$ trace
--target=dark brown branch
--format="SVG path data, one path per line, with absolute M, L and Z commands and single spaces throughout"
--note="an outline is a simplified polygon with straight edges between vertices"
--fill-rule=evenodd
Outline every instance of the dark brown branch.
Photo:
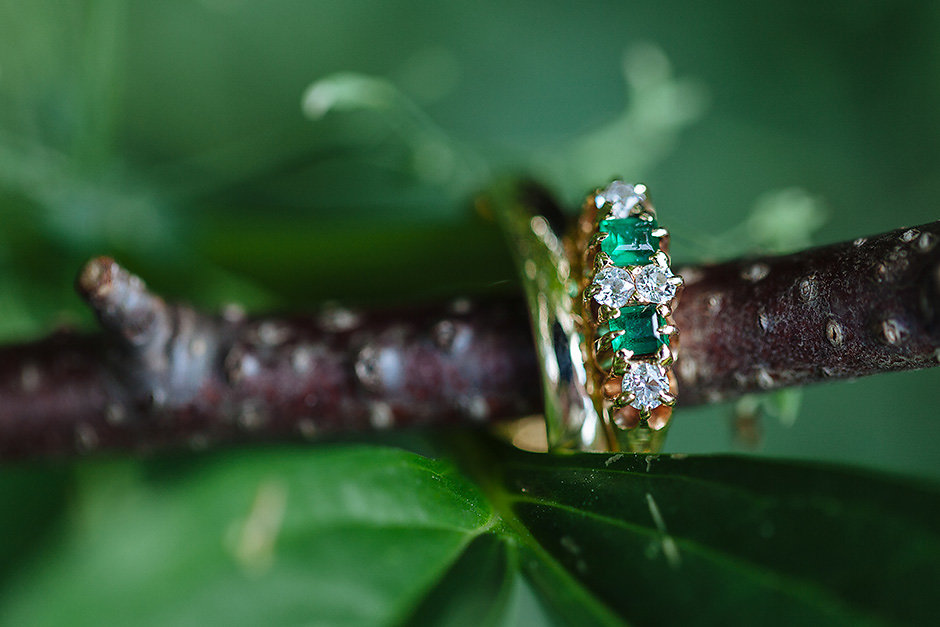
M 0 349 L 0 459 L 107 449 L 144 449 L 185 445 L 203 447 L 219 442 L 315 436 L 322 433 L 423 425 L 482 423 L 540 411 L 537 364 L 521 299 L 472 304 L 464 301 L 422 309 L 365 312 L 331 309 L 313 317 L 251 319 L 234 312 L 212 317 L 149 294 L 142 282 L 106 257 L 91 261 L 79 278 L 78 289 L 96 312 L 106 333 L 97 337 L 62 333 L 35 344 Z M 715 401 L 765 389 L 937 365 L 940 323 L 940 222 L 783 257 L 753 259 L 682 270 L 688 282 L 676 313 L 683 348 L 676 368 L 680 378 L 680 406 Z
M 188 307 L 168 304 L 146 291 L 144 284 L 108 258 L 91 261 L 79 277 L 78 289 L 97 313 L 106 335 L 88 338 L 63 333 L 40 343 L 0 350 L 0 459 L 103 449 L 147 449 L 174 445 L 207 446 L 218 442 L 259 440 L 383 428 L 482 422 L 521 415 L 539 406 L 537 367 L 521 300 L 480 305 L 458 300 L 445 307 L 391 311 L 355 312 L 333 307 L 314 317 L 248 319 L 236 312 L 216 317 L 200 314 Z
M 675 316 L 681 332 L 681 354 L 677 366 L 683 405 L 712 402 L 752 392 L 800 385 L 833 379 L 847 379 L 883 372 L 938 366 L 940 339 L 940 221 L 785 256 L 734 261 L 707 267 L 679 269 L 688 282 Z

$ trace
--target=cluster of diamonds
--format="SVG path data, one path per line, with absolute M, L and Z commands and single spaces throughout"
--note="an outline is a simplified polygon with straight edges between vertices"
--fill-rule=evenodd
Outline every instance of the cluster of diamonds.
M 589 245 L 596 250 L 590 282 L 584 293 L 585 303 L 596 302 L 596 323 L 605 329 L 596 346 L 610 348 L 613 352 L 612 375 L 623 375 L 622 392 L 615 400 L 615 406 L 633 406 L 644 419 L 658 406 L 675 404 L 675 397 L 671 394 L 668 370 L 675 358 L 669 341 L 677 332 L 669 322 L 678 288 L 683 280 L 671 272 L 668 255 L 660 248 L 660 240 L 669 234 L 657 225 L 655 211 L 648 199 L 645 186 L 628 184 L 618 180 L 595 194 L 594 201 L 598 211 L 598 231 Z

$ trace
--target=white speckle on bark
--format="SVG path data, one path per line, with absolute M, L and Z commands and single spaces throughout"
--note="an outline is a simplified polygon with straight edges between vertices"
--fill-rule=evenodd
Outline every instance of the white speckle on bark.
M 256 376 L 260 373 L 261 365 L 257 358 L 253 354 L 247 353 L 244 347 L 237 345 L 229 351 L 224 361 L 224 366 L 228 380 L 234 383 L 238 383 L 244 379 Z
M 769 273 L 770 269 L 768 265 L 763 263 L 754 263 L 743 271 L 741 276 L 746 280 L 755 283 L 765 278 Z
M 689 356 L 684 356 L 676 361 L 675 368 L 684 381 L 688 383 L 693 383 L 697 377 L 697 362 Z
M 798 288 L 801 298 L 806 302 L 811 302 L 818 296 L 818 288 L 815 275 L 814 275 L 802 280 L 799 284 Z
M 245 309 L 240 304 L 230 303 L 223 306 L 222 311 L 222 316 L 225 321 L 231 323 L 239 323 L 245 320 L 246 314 Z
M 192 356 L 197 357 L 202 357 L 206 353 L 208 346 L 205 338 L 199 337 L 194 337 L 189 345 L 189 351 Z
M 370 423 L 373 428 L 378 429 L 387 429 L 394 425 L 394 415 L 390 405 L 383 402 L 374 402 L 370 408 Z
M 477 395 L 463 399 L 461 403 L 470 417 L 481 422 L 487 419 L 490 414 L 490 409 L 489 404 L 485 398 Z
M 256 338 L 263 346 L 272 347 L 280 346 L 289 339 L 291 332 L 288 326 L 275 321 L 267 321 L 260 323 L 255 331 Z
M 20 374 L 20 384 L 24 393 L 31 394 L 35 392 L 39 389 L 41 382 L 41 373 L 39 368 L 36 364 L 29 362 L 22 367 Z
M 264 406 L 262 401 L 258 399 L 246 399 L 241 404 L 238 414 L 238 422 L 241 427 L 247 430 L 252 431 L 259 429 L 265 424 L 267 418 L 264 412 Z
M 928 252 L 935 247 L 937 239 L 932 233 L 925 232 L 920 235 L 917 241 L 916 246 L 917 250 L 922 253 Z
M 919 236 L 920 232 L 916 229 L 911 228 L 907 230 L 902 234 L 900 238 L 902 242 L 907 243 L 911 242 Z
M 703 278 L 704 274 L 701 270 L 690 266 L 679 269 L 677 275 L 682 277 L 685 285 L 688 286 L 698 282 Z
M 761 311 L 758 315 L 758 320 L 761 330 L 765 332 L 765 333 L 770 331 L 772 325 L 772 321 L 769 315 L 765 311 Z
M 150 403 L 153 408 L 158 408 L 162 407 L 167 403 L 168 397 L 167 391 L 161 387 L 156 387 L 150 391 L 149 396 Z
M 370 344 L 362 348 L 358 355 L 354 368 L 357 376 L 363 385 L 371 390 L 395 390 L 404 384 L 404 375 L 399 351 L 392 347 L 378 348 Z
M 261 368 L 260 363 L 257 358 L 249 354 L 244 354 L 239 361 L 238 368 L 240 374 L 240 378 L 257 376 Z
M 332 304 L 325 307 L 318 317 L 320 326 L 326 330 L 332 332 L 345 332 L 350 331 L 358 327 L 362 321 L 362 316 L 355 311 Z
M 313 348 L 307 345 L 300 345 L 295 347 L 291 354 L 291 362 L 292 368 L 298 375 L 306 375 L 313 369 L 314 357 L 314 352 Z
M 127 417 L 127 412 L 124 406 L 119 403 L 109 403 L 105 409 L 105 418 L 109 425 L 118 425 L 124 423 Z
M 75 438 L 76 446 L 79 452 L 89 452 L 97 448 L 99 441 L 98 435 L 92 426 L 85 423 L 78 423 L 75 429 Z
M 721 308 L 722 303 L 723 299 L 722 295 L 718 293 L 715 293 L 708 296 L 706 301 L 707 307 L 708 312 L 713 314 L 718 313 Z
M 299 420 L 297 426 L 298 430 L 303 437 L 308 440 L 313 439 L 317 436 L 318 430 L 315 421 L 311 418 L 304 418 Z
M 837 347 L 842 345 L 844 338 L 844 334 L 842 326 L 834 319 L 830 319 L 827 323 L 825 332 L 828 340 L 832 346 Z
M 433 328 L 431 333 L 435 343 L 439 348 L 445 351 L 450 350 L 457 332 L 455 324 L 449 320 L 440 320 Z
M 866 243 L 867 242 L 867 238 L 861 237 L 859 238 L 858 238 L 853 241 L 853 245 L 856 247 L 860 247 Z
M 775 383 L 774 379 L 767 369 L 762 366 L 756 370 L 756 380 L 759 386 L 763 389 L 770 389 L 774 387 Z
M 881 327 L 883 339 L 889 344 L 894 345 L 902 343 L 906 338 L 908 334 L 908 330 L 900 321 L 890 318 L 883 321 Z
M 472 310 L 472 302 L 466 298 L 457 298 L 452 301 L 449 307 L 451 312 L 458 315 L 466 315 Z

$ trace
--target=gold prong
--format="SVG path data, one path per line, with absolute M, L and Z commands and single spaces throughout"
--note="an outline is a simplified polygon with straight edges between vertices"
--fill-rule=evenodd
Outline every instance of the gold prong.
M 664 318 L 671 316 L 672 312 L 670 305 L 667 303 L 665 304 L 661 304 L 656 306 L 656 310 L 659 315 Z
M 611 366 L 611 376 L 621 376 L 626 374 L 630 368 L 630 361 L 634 356 L 634 352 L 628 349 L 619 349 L 614 354 Z
M 675 335 L 678 331 L 676 327 L 670 324 L 666 324 L 658 328 L 657 331 L 660 335 L 665 335 L 670 336 Z
M 616 397 L 613 402 L 613 406 L 618 409 L 627 406 L 631 403 L 636 399 L 636 395 L 632 392 L 625 392 Z
M 662 344 L 657 351 L 656 360 L 662 367 L 667 368 L 674 363 L 674 356 L 672 351 L 668 345 Z
M 653 256 L 652 260 L 658 265 L 663 268 L 669 268 L 669 258 L 667 254 L 661 250 L 657 250 Z
M 591 283 L 584 291 L 584 297 L 585 301 L 589 300 L 599 293 L 603 289 L 601 285 L 597 283 Z
M 642 207 L 641 211 L 636 216 L 641 220 L 647 222 L 652 222 L 655 218 L 655 212 L 649 207 Z
M 620 317 L 620 309 L 612 307 L 608 305 L 599 305 L 597 313 L 597 319 L 598 325 Z
M 589 248 L 599 244 L 608 237 L 609 233 L 605 232 L 596 232 L 590 239 L 588 243 Z
M 615 354 L 615 359 L 620 361 L 627 367 L 629 360 L 633 358 L 635 354 L 634 352 L 628 349 L 619 349 Z
M 669 392 L 663 392 L 659 395 L 659 399 L 662 403 L 664 405 L 671 407 L 675 405 L 677 401 L 677 397 Z
M 595 352 L 598 353 L 610 348 L 613 340 L 625 333 L 625 331 L 619 330 L 606 333 L 595 340 Z
M 651 236 L 658 238 L 668 237 L 668 230 L 664 228 L 660 227 L 651 231 Z
M 667 284 L 672 285 L 677 287 L 683 285 L 685 280 L 680 276 L 673 276 L 666 280 Z
M 596 273 L 604 269 L 613 265 L 613 261 L 609 255 L 602 251 L 596 254 L 594 260 L 594 272 Z

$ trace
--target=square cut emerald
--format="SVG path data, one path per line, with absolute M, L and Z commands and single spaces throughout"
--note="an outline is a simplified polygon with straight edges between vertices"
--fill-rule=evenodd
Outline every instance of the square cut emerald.
M 657 329 L 664 325 L 665 321 L 656 311 L 655 306 L 650 306 L 625 307 L 620 310 L 620 316 L 608 322 L 611 331 L 624 331 L 625 333 L 612 341 L 613 350 L 627 349 L 638 355 L 646 355 L 655 354 L 661 345 L 668 345 L 668 337 L 660 334 Z
M 650 262 L 650 258 L 659 248 L 659 238 L 652 235 L 652 231 L 658 227 L 655 220 L 649 221 L 643 220 L 638 217 L 631 217 L 623 219 L 610 219 L 602 220 L 599 225 L 599 231 L 609 235 L 601 242 L 601 250 L 609 255 L 616 266 L 623 267 L 630 265 L 644 265 Z

